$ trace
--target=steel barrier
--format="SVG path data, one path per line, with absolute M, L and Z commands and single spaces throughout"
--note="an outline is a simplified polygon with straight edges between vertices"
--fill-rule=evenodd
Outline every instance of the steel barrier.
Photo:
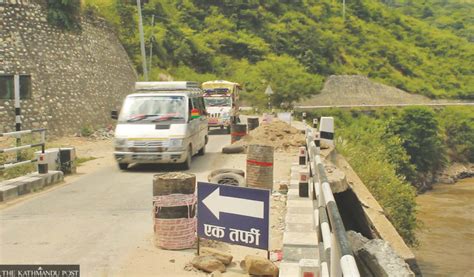
M 344 276 L 359 277 L 360 275 L 346 232 L 344 225 L 328 181 L 323 163 L 320 156 L 320 138 L 312 128 L 306 127 L 306 142 L 308 163 L 310 171 L 310 197 L 313 197 L 315 204 L 314 220 L 318 229 L 320 248 L 320 268 L 321 276 Z
M 8 161 L 4 164 L 0 164 L 0 170 L 4 170 L 26 164 L 33 163 L 37 162 L 39 160 L 34 159 L 22 161 L 18 161 L 18 151 L 32 148 L 37 147 L 41 147 L 42 154 L 46 153 L 45 152 L 45 143 L 46 129 L 38 129 L 18 131 L 5 133 L 0 133 L 0 137 L 13 137 L 19 139 L 23 135 L 35 133 L 41 133 L 41 142 L 33 144 L 25 145 L 18 145 L 15 147 L 8 148 L 4 148 L 0 149 L 0 154 L 10 153 L 13 152 L 17 152 L 17 156 L 15 161 Z

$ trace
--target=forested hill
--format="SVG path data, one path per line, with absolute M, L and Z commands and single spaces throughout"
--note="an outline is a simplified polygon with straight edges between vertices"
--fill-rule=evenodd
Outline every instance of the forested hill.
M 153 45 L 153 53 L 151 79 L 158 79 L 159 74 L 166 73 L 178 79 L 191 79 L 200 81 L 225 78 L 243 83 L 252 99 L 264 102 L 263 90 L 270 83 L 275 93 L 273 101 L 279 103 L 318 93 L 325 78 L 333 74 L 363 74 L 374 80 L 410 92 L 436 98 L 455 98 L 474 99 L 474 47 L 472 39 L 474 4 L 460 0 L 407 1 L 395 0 L 356 0 L 346 1 L 345 22 L 342 15 L 342 1 L 328 0 L 148 0 L 143 9 L 147 50 Z M 132 0 L 84 0 L 83 9 L 85 13 L 97 12 L 117 26 L 121 39 L 140 73 L 141 69 L 136 6 Z M 155 14 L 155 25 L 150 24 Z

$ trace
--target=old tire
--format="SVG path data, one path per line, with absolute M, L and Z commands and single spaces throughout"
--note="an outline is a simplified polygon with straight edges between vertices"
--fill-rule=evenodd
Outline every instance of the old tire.
M 118 166 L 120 170 L 126 170 L 128 169 L 128 165 L 130 164 L 126 163 L 118 163 Z
M 243 176 L 233 173 L 224 173 L 216 175 L 210 179 L 211 184 L 212 183 L 224 185 L 230 185 L 244 187 L 246 186 L 246 182 Z
M 245 150 L 246 149 L 242 146 L 236 145 L 229 145 L 222 148 L 222 153 L 228 154 L 243 153 Z
M 239 175 L 243 177 L 245 177 L 245 172 L 244 170 L 236 169 L 216 169 L 218 170 L 213 170 L 208 176 L 208 181 L 211 181 L 212 178 L 220 174 L 229 173 L 231 173 Z

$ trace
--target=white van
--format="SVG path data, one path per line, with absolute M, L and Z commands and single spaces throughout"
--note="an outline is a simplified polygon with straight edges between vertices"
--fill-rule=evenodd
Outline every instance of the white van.
M 115 148 L 114 155 L 120 169 L 126 170 L 131 163 L 174 163 L 181 164 L 184 169 L 189 169 L 191 165 L 191 159 L 194 154 L 204 155 L 206 145 L 208 141 L 208 127 L 207 114 L 201 90 L 197 82 L 137 82 L 135 87 L 136 93 L 126 96 L 119 116 L 114 110 L 111 117 L 118 120 L 115 132 Z

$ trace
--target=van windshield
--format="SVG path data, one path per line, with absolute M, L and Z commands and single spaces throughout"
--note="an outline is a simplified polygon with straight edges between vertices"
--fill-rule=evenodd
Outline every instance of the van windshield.
M 230 107 L 231 105 L 231 97 L 204 97 L 204 102 L 205 100 L 206 107 L 219 106 Z
M 128 97 L 125 101 L 119 117 L 119 122 L 124 122 L 131 123 L 136 122 L 145 123 L 169 121 L 180 121 L 184 122 L 186 113 L 186 104 L 184 96 L 134 96 L 132 97 Z

